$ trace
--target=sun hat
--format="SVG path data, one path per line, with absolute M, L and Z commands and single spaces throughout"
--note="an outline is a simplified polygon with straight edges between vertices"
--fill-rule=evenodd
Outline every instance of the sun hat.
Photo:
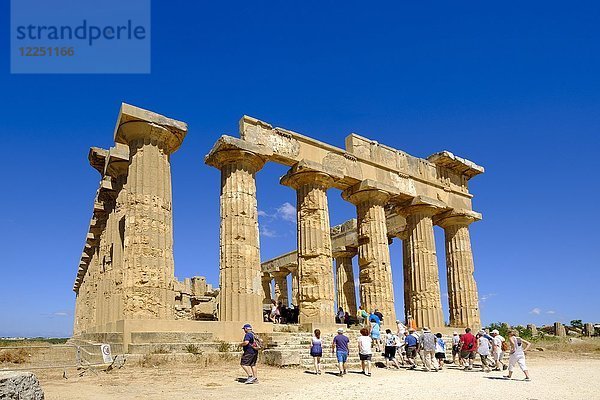
M 252 326 L 249 324 L 245 324 L 243 327 L 244 331 L 246 329 L 252 329 Z
M 338 328 L 337 331 L 337 333 L 343 333 L 344 331 L 344 329 L 342 328 Z
M 430 332 L 429 328 L 428 327 L 424 327 L 423 330 L 423 332 Z
M 458 335 L 458 332 L 454 331 L 453 334 L 454 335 Z
M 490 333 L 495 334 L 499 334 L 499 331 L 496 329 L 495 329 Z

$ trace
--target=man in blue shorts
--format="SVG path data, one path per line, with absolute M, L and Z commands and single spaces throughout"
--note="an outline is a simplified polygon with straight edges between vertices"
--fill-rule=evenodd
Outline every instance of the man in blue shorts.
M 338 376 L 342 377 L 343 375 L 347 373 L 346 366 L 346 362 L 348 357 L 349 351 L 349 339 L 343 334 L 344 332 L 343 328 L 339 328 L 337 331 L 337 335 L 334 337 L 332 345 L 332 354 L 336 353 L 338 363 L 339 371 Z

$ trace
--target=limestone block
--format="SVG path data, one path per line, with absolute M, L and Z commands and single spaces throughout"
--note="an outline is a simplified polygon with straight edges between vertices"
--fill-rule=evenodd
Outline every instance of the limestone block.
M 278 366 L 289 366 L 300 365 L 300 351 L 296 350 L 282 350 L 268 349 L 262 352 L 263 360 L 267 365 Z
M 562 337 L 566 337 L 566 332 L 565 328 L 562 323 L 558 322 L 555 322 L 554 325 L 554 332 L 555 336 Z
M 584 335 L 590 337 L 594 335 L 595 331 L 594 325 L 591 323 L 585 323 L 584 326 Z
M 5 400 L 44 400 L 44 393 L 36 376 L 31 372 L 24 372 L 0 371 L 0 399 Z

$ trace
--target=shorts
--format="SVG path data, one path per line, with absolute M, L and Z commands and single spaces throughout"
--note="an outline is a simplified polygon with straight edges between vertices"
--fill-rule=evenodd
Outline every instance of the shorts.
M 316 352 L 311 351 L 310 354 L 313 357 L 322 357 L 322 350 L 321 352 L 315 351 Z
M 337 351 L 336 354 L 337 359 L 338 363 L 345 363 L 347 360 L 348 356 L 348 352 L 344 351 Z
M 395 346 L 385 346 L 384 353 L 384 357 L 388 360 L 393 360 L 395 357 L 397 349 Z
M 525 361 L 525 356 L 521 354 L 517 355 L 518 354 L 511 354 L 509 358 L 509 362 L 508 369 L 509 372 L 512 372 L 517 363 L 522 371 L 527 371 L 527 367 Z
M 493 353 L 493 357 L 495 361 L 499 361 L 502 360 L 503 356 L 504 356 L 504 352 L 500 351 L 501 352 L 495 352 Z
M 445 353 L 441 352 L 437 352 L 436 354 L 435 352 L 435 358 L 439 360 L 444 360 L 445 358 Z
M 460 357 L 463 359 L 475 359 L 475 352 L 471 351 L 461 351 Z
M 459 346 L 460 345 L 453 345 L 452 348 L 452 355 L 454 356 L 459 354 L 460 353 Z
M 257 362 L 258 357 L 258 353 L 256 352 L 244 352 L 241 358 L 241 360 L 240 365 L 245 366 L 255 366 Z
M 417 353 L 416 346 L 408 346 L 406 350 L 406 354 L 408 358 L 416 358 Z
M 362 361 L 371 361 L 372 358 L 372 354 L 359 354 L 359 359 Z

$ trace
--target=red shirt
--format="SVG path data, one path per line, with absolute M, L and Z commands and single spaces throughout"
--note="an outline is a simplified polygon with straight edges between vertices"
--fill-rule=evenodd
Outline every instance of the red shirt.
M 476 345 L 476 339 L 474 335 L 469 332 L 462 335 L 462 340 L 463 344 L 461 350 L 464 351 L 476 351 L 477 346 Z

